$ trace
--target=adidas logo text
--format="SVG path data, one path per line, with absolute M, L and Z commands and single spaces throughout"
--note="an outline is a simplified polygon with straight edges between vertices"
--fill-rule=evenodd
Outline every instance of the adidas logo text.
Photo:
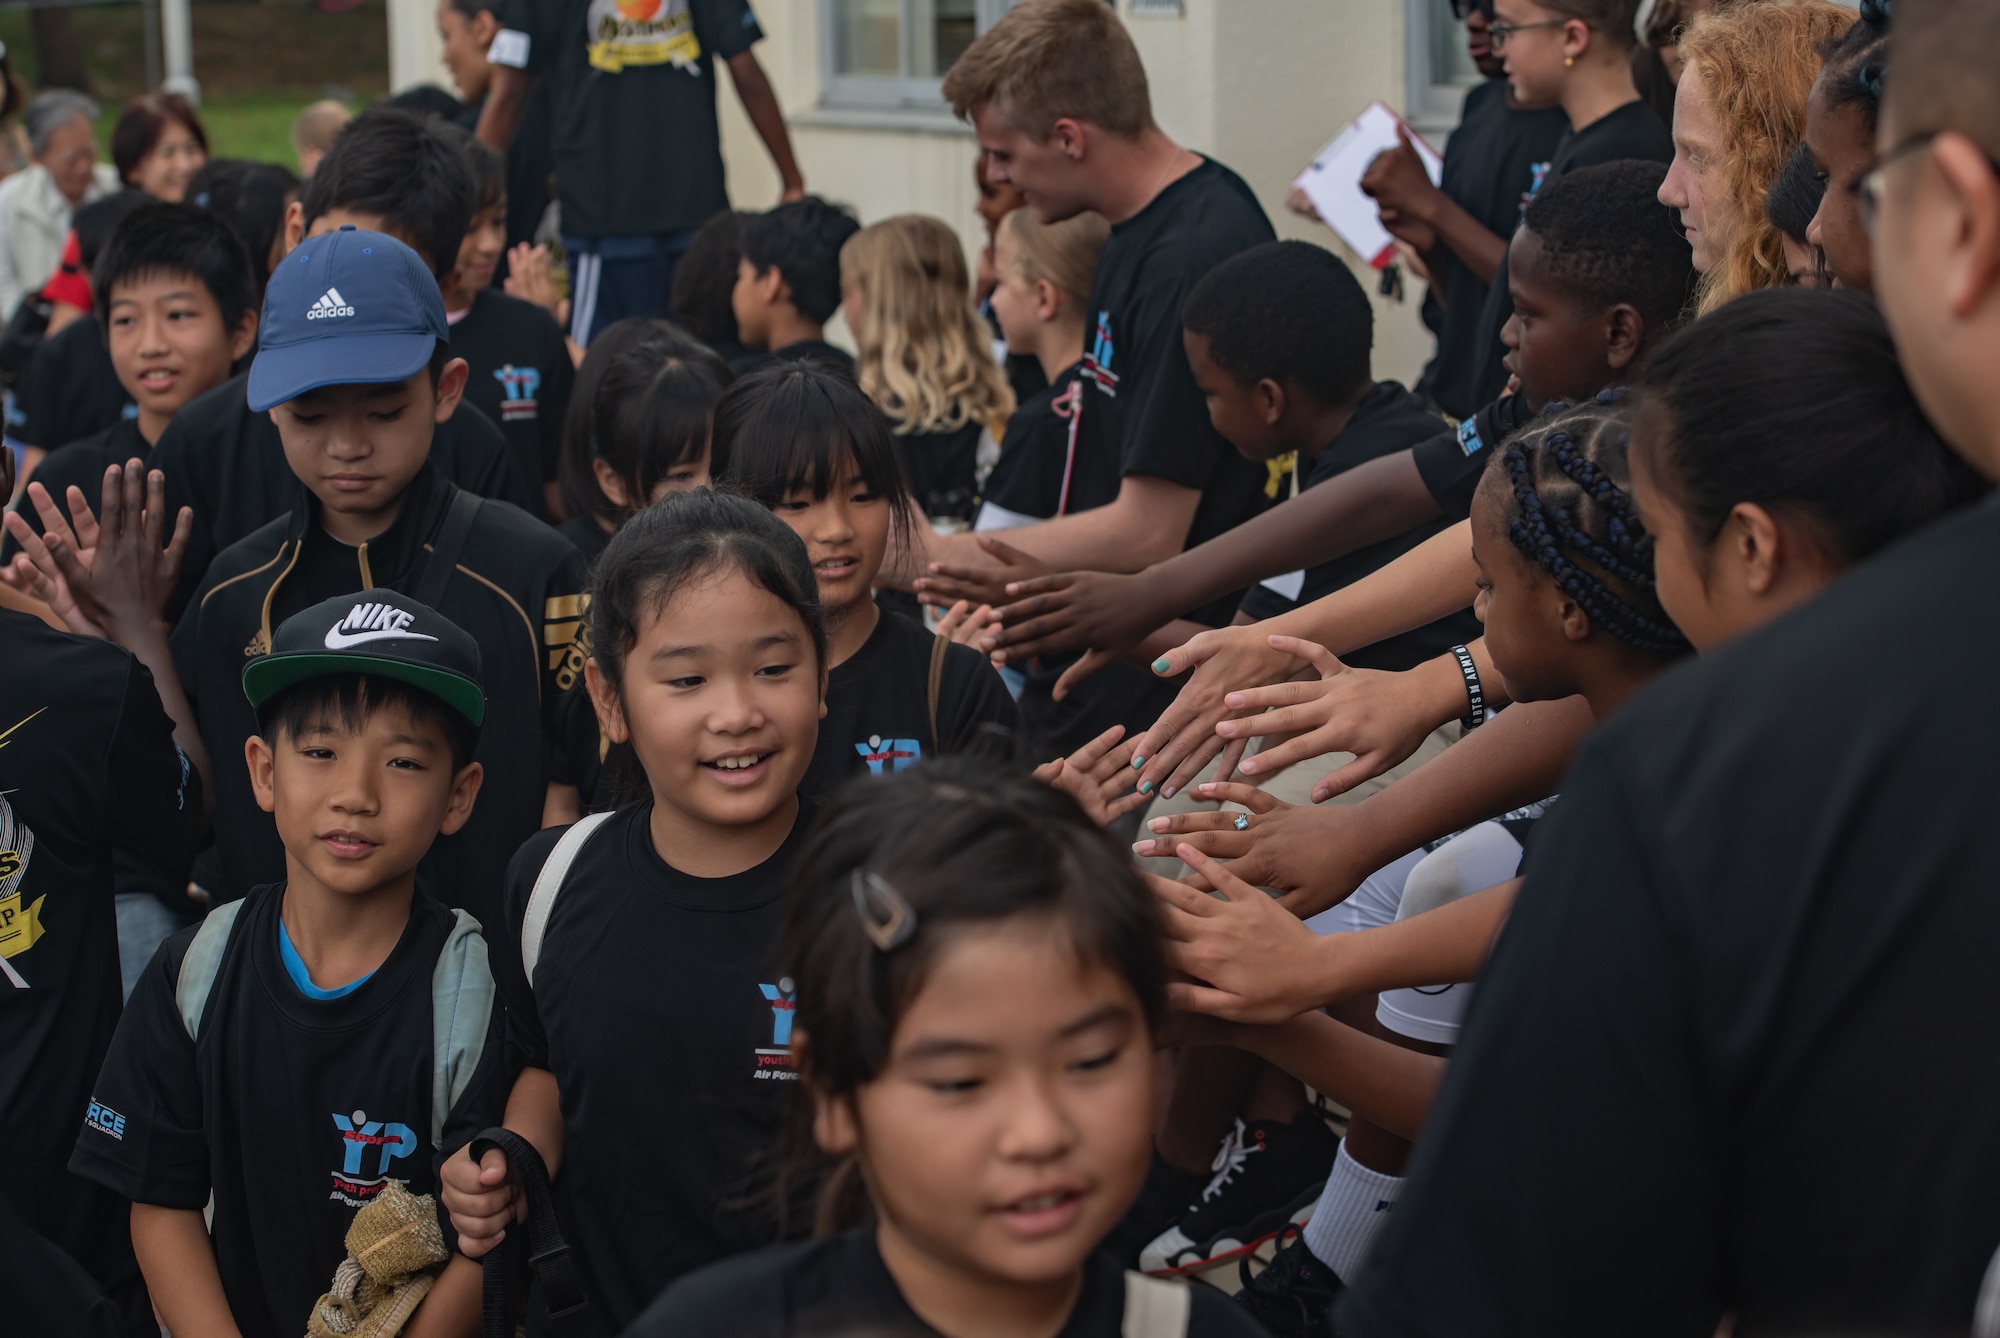
M 336 288 L 330 288 L 312 305 L 305 318 L 309 320 L 352 316 L 356 314 L 354 308 L 346 303 Z

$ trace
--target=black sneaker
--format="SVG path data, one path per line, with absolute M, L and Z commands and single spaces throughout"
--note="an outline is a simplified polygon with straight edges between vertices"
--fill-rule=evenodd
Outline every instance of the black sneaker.
M 1238 1261 L 1242 1285 L 1233 1300 L 1275 1338 L 1339 1338 L 1333 1325 L 1333 1303 L 1344 1285 L 1332 1269 L 1313 1256 L 1302 1237 L 1285 1244 L 1285 1235 L 1297 1229 L 1289 1226 L 1279 1233 L 1279 1247 L 1269 1265 L 1252 1277 L 1249 1257 Z
M 1339 1143 L 1316 1110 L 1308 1108 L 1289 1124 L 1237 1122 L 1214 1161 L 1212 1178 L 1183 1216 L 1144 1247 L 1139 1256 L 1139 1270 L 1158 1275 L 1175 1274 L 1250 1254 L 1289 1224 L 1302 1223 L 1311 1213 L 1334 1162 Z
M 1189 1212 L 1189 1206 L 1200 1194 L 1204 1181 L 1201 1174 L 1181 1171 L 1167 1163 L 1155 1152 L 1152 1156 L 1145 1182 L 1136 1201 L 1098 1248 L 1113 1255 L 1121 1268 L 1135 1269 L 1141 1251 L 1146 1245 Z

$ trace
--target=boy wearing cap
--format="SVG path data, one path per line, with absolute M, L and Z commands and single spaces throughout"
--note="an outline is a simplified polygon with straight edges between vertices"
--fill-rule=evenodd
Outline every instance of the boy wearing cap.
M 435 1194 L 440 1160 L 500 1117 L 507 1090 L 484 942 L 477 921 L 417 891 L 417 867 L 436 839 L 465 829 L 483 785 L 476 746 L 489 719 L 479 643 L 436 611 L 392 589 L 366 589 L 313 605 L 279 626 L 270 652 L 240 667 L 240 693 L 260 724 L 244 749 L 257 806 L 273 818 L 283 850 L 282 878 L 166 941 L 137 984 L 113 1039 L 70 1163 L 73 1171 L 132 1200 L 132 1241 L 159 1316 L 175 1334 L 296 1338 L 347 1252 L 342 1241 L 356 1211 L 397 1179 L 413 1194 Z M 479 1315 L 480 1271 L 454 1256 L 403 1333 L 467 1332 Z
M 476 205 L 476 185 L 449 126 L 400 109 L 376 106 L 349 122 L 285 216 L 285 259 L 277 269 L 300 264 L 299 244 L 348 226 L 391 234 L 417 252 L 439 283 L 452 272 Z M 292 508 L 298 485 L 285 466 L 270 416 L 247 405 L 247 376 L 238 376 L 187 403 L 160 437 L 149 464 L 165 473 L 170 507 L 191 506 L 196 524 L 183 563 L 175 616 L 201 581 L 216 553 Z M 500 428 L 467 403 L 439 422 L 431 458 L 438 471 L 464 489 L 533 509 L 538 481 L 516 474 Z
M 245 662 L 271 653 L 273 629 L 294 613 L 327 599 L 373 588 L 393 589 L 439 609 L 483 647 L 488 721 L 477 755 L 488 777 L 481 803 L 462 831 L 442 837 L 424 863 L 432 894 L 487 921 L 495 917 L 510 854 L 574 793 L 550 793 L 548 762 L 556 752 L 582 763 L 595 759 L 599 740 L 582 679 L 584 563 L 568 541 L 512 504 L 478 498 L 445 478 L 428 459 L 435 426 L 449 419 L 466 385 L 466 363 L 451 357 L 440 291 L 415 251 L 383 233 L 344 229 L 306 242 L 272 275 L 264 303 L 258 355 L 247 380 L 248 403 L 276 423 L 286 463 L 304 487 L 296 507 L 218 554 L 174 634 L 175 659 L 216 766 L 216 835 L 221 875 L 209 890 L 223 903 L 282 875 L 284 852 L 273 824 L 259 813 L 249 774 L 220 760 L 239 757 L 259 726 L 236 687 Z M 359 645 L 380 631 L 354 631 Z

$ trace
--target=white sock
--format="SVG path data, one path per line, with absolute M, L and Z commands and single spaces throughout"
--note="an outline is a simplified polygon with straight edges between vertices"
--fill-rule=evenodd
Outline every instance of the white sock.
M 1303 1226 L 1302 1237 L 1314 1257 L 1333 1270 L 1344 1283 L 1353 1284 L 1405 1183 L 1405 1178 L 1383 1174 L 1362 1166 L 1349 1153 L 1344 1139 L 1338 1150 L 1336 1160 L 1310 1220 Z

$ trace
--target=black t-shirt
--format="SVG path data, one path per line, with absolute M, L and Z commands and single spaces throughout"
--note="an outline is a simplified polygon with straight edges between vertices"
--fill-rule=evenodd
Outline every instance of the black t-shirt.
M 507 939 L 494 953 L 507 1008 L 510 1064 L 549 1070 L 557 1079 L 564 1125 L 564 1159 L 555 1187 L 558 1214 L 592 1314 L 570 1337 L 618 1334 L 671 1281 L 716 1259 L 775 1240 L 775 1230 L 749 1193 L 796 1094 L 790 1058 L 791 982 L 777 973 L 777 943 L 788 879 L 812 819 L 804 805 L 787 841 L 765 863 L 735 876 L 709 879 L 684 874 L 662 858 L 651 839 L 651 800 L 620 808 L 581 849 L 550 912 L 532 990 L 522 976 L 519 928 L 535 881 L 562 829 L 546 829 L 524 844 L 507 873 Z
M 557 527 L 558 532 L 570 541 L 584 558 L 587 565 L 594 562 L 597 557 L 607 547 L 612 535 L 603 529 L 594 516 L 586 514 L 570 517 Z
M 857 370 L 854 358 L 848 351 L 822 339 L 800 340 L 773 350 L 744 349 L 739 355 L 727 359 L 732 372 L 739 377 L 784 361 L 808 361 L 822 363 L 852 378 Z
M 1536 416 L 1524 396 L 1517 393 L 1495 400 L 1453 428 L 1433 434 L 1413 447 L 1413 459 L 1422 481 L 1451 522 L 1469 519 L 1472 501 L 1492 454 L 1509 436 Z
M 959 752 L 972 743 L 985 723 L 1017 728 L 1020 718 L 1005 685 L 985 657 L 969 646 L 948 644 L 940 683 L 936 735 L 933 739 L 928 702 L 929 669 L 936 637 L 927 628 L 889 609 L 879 609 L 876 628 L 858 651 L 831 670 L 815 755 L 800 790 L 817 800 L 828 798 L 841 783 L 854 776 L 890 774 L 914 766 L 921 758 Z
M 895 435 L 893 439 L 914 499 L 927 518 L 970 521 L 977 507 L 979 492 L 977 479 L 978 449 L 986 425 L 971 420 L 955 430 Z
M 1055 381 L 1020 404 L 1008 422 L 999 457 L 983 491 L 982 505 L 1029 519 L 1045 519 L 1077 508 L 1078 498 L 1101 504 L 1117 494 L 1119 478 L 1115 454 L 1101 449 L 1094 456 L 1086 453 L 1079 411 L 1084 396 L 1077 389 L 1082 369 L 1080 363 L 1060 371 Z M 1067 505 L 1064 496 L 1065 472 L 1070 478 Z M 989 519 L 982 522 L 982 528 L 1000 528 Z
M 1520 182 L 1522 211 L 1543 186 L 1570 170 L 1630 159 L 1669 163 L 1673 156 L 1672 137 L 1646 103 L 1634 99 L 1579 130 L 1565 130 L 1548 162 L 1531 163 L 1528 178 Z M 1505 257 L 1489 288 L 1480 318 L 1481 331 L 1491 330 L 1491 339 L 1482 338 L 1482 361 L 1473 384 L 1503 386 L 1508 376 L 1501 364 L 1505 351 L 1498 334 L 1513 313 Z
M 2000 658 L 2000 623 L 1970 613 L 1986 574 L 2000 568 L 2000 504 L 1990 501 L 1901 543 L 1793 613 L 1663 677 L 1606 723 L 1578 754 L 1557 809 L 1538 826 L 1523 889 L 1488 963 L 1400 1202 L 1339 1319 L 1343 1334 L 1710 1334 L 1727 1311 L 1739 1333 L 1964 1333 L 2000 1234 L 2000 1078 L 1984 1056 L 2000 1022 L 1992 789 L 1980 776 L 2000 742 L 1989 668 Z M 1856 1141 L 1856 1101 L 1893 1108 L 1896 1135 Z
M 1245 460 L 1210 424 L 1204 399 L 1189 367 L 1182 340 L 1181 307 L 1192 288 L 1215 264 L 1276 236 L 1253 193 L 1232 171 L 1210 159 L 1166 187 L 1137 215 L 1113 227 L 1095 270 L 1088 310 L 1094 312 L 1082 374 L 1088 383 L 1079 450 L 1116 456 L 1120 475 L 1144 473 L 1203 493 L 1184 545 L 1194 546 L 1256 515 L 1264 506 L 1265 467 Z M 1240 592 L 1188 615 L 1214 626 L 1229 621 Z M 1072 512 L 1103 504 L 1117 495 L 1115 487 L 1109 497 L 1072 497 Z
M 1408 449 L 1439 434 L 1440 420 L 1419 398 L 1395 382 L 1380 382 L 1365 396 L 1343 429 L 1315 458 L 1298 461 L 1306 470 L 1303 487 L 1315 487 L 1362 463 Z M 1352 584 L 1395 560 L 1448 527 L 1452 521 L 1441 518 L 1418 526 L 1394 539 L 1370 545 L 1328 562 L 1253 586 L 1242 601 L 1242 611 L 1259 620 L 1272 617 Z M 1480 625 L 1468 609 L 1341 657 L 1351 667 L 1404 671 L 1480 634 Z
M 29 481 L 42 483 L 62 514 L 68 515 L 67 488 L 73 484 L 81 489 L 94 515 L 100 501 L 105 468 L 115 464 L 122 465 L 134 456 L 146 461 L 152 449 L 139 432 L 135 419 L 121 419 L 97 433 L 54 450 L 38 464 Z M 25 492 L 14 508 L 37 535 L 45 532 L 40 511 L 27 500 Z M 9 561 L 21 549 L 10 534 L 0 534 L 0 562 Z
M 184 505 L 194 508 L 194 528 L 184 560 L 173 615 L 177 616 L 201 582 L 216 554 L 293 509 L 301 487 L 288 465 L 279 431 L 268 413 L 254 413 L 247 408 L 247 372 L 183 405 L 156 443 L 148 465 L 163 472 L 169 515 Z M 480 496 L 509 501 L 532 513 L 538 491 L 533 480 L 515 475 L 506 442 L 493 422 L 471 405 L 462 402 L 450 419 L 435 428 L 428 461 L 443 477 Z
M 716 108 L 717 63 L 747 51 L 763 34 L 745 0 L 658 0 L 649 7 L 621 5 L 615 0 L 505 0 L 502 32 L 488 58 L 531 71 L 552 83 L 553 153 L 564 234 L 593 238 L 672 233 L 695 228 L 727 205 Z
M 1560 107 L 1516 108 L 1509 105 L 1505 78 L 1496 78 L 1468 90 L 1459 124 L 1446 144 L 1440 185 L 1446 195 L 1502 240 L 1511 237 L 1521 218 L 1523 182 L 1532 181 L 1535 166 L 1550 161 L 1569 124 Z M 1461 419 L 1496 396 L 1505 385 L 1504 368 L 1496 380 L 1490 373 L 1500 365 L 1486 354 L 1499 340 L 1499 325 L 1487 326 L 1483 321 L 1488 286 L 1448 246 L 1440 245 L 1427 258 L 1446 289 L 1435 355 L 1420 387 L 1448 414 Z
M 434 842 L 418 873 L 429 894 L 471 911 L 484 924 L 497 923 L 503 872 L 519 843 L 540 828 L 552 756 L 595 758 L 601 740 L 582 677 L 588 653 L 583 560 L 555 531 L 516 508 L 489 500 L 482 502 L 436 609 L 479 641 L 486 714 L 475 755 L 486 773 L 471 816 L 459 831 Z M 391 529 L 362 546 L 349 546 L 324 533 L 316 500 L 298 487 L 299 507 L 219 554 L 202 588 L 174 631 L 173 646 L 177 666 L 215 764 L 215 840 L 221 857 L 216 898 L 224 902 L 285 875 L 284 853 L 272 818 L 258 807 L 242 759 L 245 740 L 259 729 L 240 682 L 246 660 L 268 653 L 272 631 L 289 616 L 340 594 L 380 587 L 415 594 L 421 587 L 457 490 L 427 467 L 417 476 Z
M 680 1281 L 660 1296 L 628 1332 L 625 1338 L 819 1338 L 823 1335 L 865 1335 L 869 1338 L 938 1338 L 938 1333 L 909 1307 L 881 1258 L 873 1229 L 862 1229 L 810 1242 L 774 1246 L 717 1265 Z M 1110 1257 L 1098 1253 L 1087 1260 L 1081 1294 L 1057 1338 L 1112 1338 L 1123 1330 L 1126 1297 L 1124 1273 Z M 1265 1331 L 1215 1287 L 1192 1285 L 1188 1338 L 1263 1338 Z
M 92 314 L 75 321 L 40 345 L 23 371 L 17 389 L 8 434 L 21 441 L 50 450 L 95 434 L 137 411 L 115 372 L 102 326 Z
M 210 1234 L 229 1307 L 245 1338 L 295 1338 L 347 1252 L 343 1240 L 357 1209 L 378 1195 L 392 1177 L 414 1194 L 435 1194 L 441 1160 L 502 1116 L 511 1084 L 501 1040 L 501 1009 L 494 1007 L 487 1042 L 459 1100 L 438 1124 L 443 1141 L 433 1145 L 433 974 L 455 919 L 443 906 L 419 895 L 400 940 L 379 968 L 348 993 L 332 999 L 310 998 L 294 983 L 279 952 L 283 884 L 256 889 L 241 908 L 211 988 L 196 1039 L 189 1038 L 174 993 L 195 929 L 183 930 L 161 946 L 135 986 L 75 1142 L 74 1170 L 136 1202 L 198 1211 L 214 1196 Z
M 179 752 L 151 676 L 129 653 L 108 642 L 55 631 L 28 614 L 0 612 L 0 829 L 0 1119 L 8 1144 L 8 1172 L 0 1177 L 0 1192 L 30 1229 L 56 1243 L 100 1276 L 105 1253 L 125 1248 L 125 1210 L 111 1196 L 67 1173 L 68 1154 L 120 1010 L 121 993 L 114 907 L 113 847 L 129 847 L 153 863 L 185 873 L 202 809 L 199 779 Z
M 543 308 L 489 288 L 476 296 L 471 307 L 451 329 L 451 353 L 468 361 L 470 374 L 464 399 L 499 427 L 506 440 L 513 475 L 531 485 L 531 513 L 546 521 L 549 517 L 541 485 L 556 478 L 562 429 L 575 374 L 563 333 Z

